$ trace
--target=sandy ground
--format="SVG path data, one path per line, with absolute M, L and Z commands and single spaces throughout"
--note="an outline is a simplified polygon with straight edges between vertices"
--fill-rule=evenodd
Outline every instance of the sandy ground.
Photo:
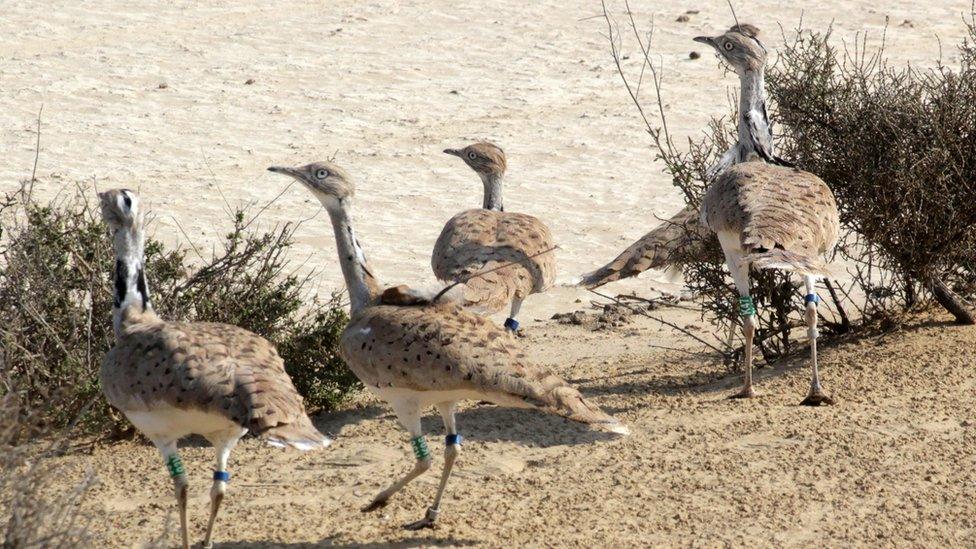
M 480 202 L 480 184 L 466 167 L 439 151 L 480 137 L 495 140 L 509 152 L 508 209 L 536 214 L 550 223 L 558 241 L 562 285 L 605 261 L 682 203 L 659 167 L 610 59 L 598 2 L 423 1 L 35 2 L 4 0 L 0 19 L 0 192 L 13 189 L 32 172 L 37 110 L 44 104 L 38 195 L 47 198 L 80 184 L 140 189 L 155 214 L 158 239 L 209 249 L 229 228 L 228 205 L 267 203 L 285 191 L 261 216 L 263 227 L 310 218 L 299 232 L 294 264 L 317 269 L 322 293 L 340 284 L 329 222 L 307 193 L 264 171 L 268 165 L 298 163 L 333 156 L 359 178 L 356 227 L 381 279 L 392 284 L 430 282 L 429 252 L 445 219 Z M 357 508 L 409 465 L 407 442 L 386 407 L 366 397 L 346 411 L 317 418 L 320 427 L 338 435 L 334 448 L 314 455 L 285 454 L 248 439 L 235 451 L 232 489 L 217 530 L 221 546 L 417 546 L 674 545 L 976 545 L 973 331 L 928 318 L 893 336 L 838 344 L 823 351 L 824 379 L 841 404 L 826 409 L 800 409 L 807 377 L 798 360 L 761 373 L 762 398 L 745 403 L 723 399 L 737 380 L 715 360 L 651 347 L 686 345 L 681 338 L 645 320 L 607 333 L 539 321 L 593 297 L 565 285 L 523 307 L 532 356 L 580 385 L 586 394 L 631 424 L 633 436 L 616 440 L 544 415 L 471 404 L 458 418 L 467 442 L 437 531 L 404 533 L 398 525 L 419 518 L 436 488 L 436 473 L 427 474 L 378 514 L 362 515 Z M 737 6 L 739 18 L 765 28 L 768 46 L 802 17 L 814 29 L 834 23 L 836 37 L 851 42 L 862 31 L 877 45 L 888 16 L 887 49 L 892 60 L 930 66 L 941 53 L 952 64 L 969 0 L 935 2 L 842 0 L 784 2 L 763 0 Z M 710 53 L 691 61 L 692 36 L 717 33 L 731 24 L 725 2 L 635 2 L 635 16 L 646 27 L 655 18 L 670 126 L 677 136 L 697 135 L 710 116 L 724 114 L 735 77 L 723 73 Z M 126 442 L 63 458 L 69 482 L 93 466 L 103 481 L 88 502 L 102 546 L 135 546 L 160 534 L 172 503 L 168 481 L 152 447 Z M 183 453 L 191 472 L 194 538 L 199 538 L 205 520 L 212 450 L 189 443 Z M 674 289 L 656 272 L 619 285 L 611 291 Z M 425 422 L 439 449 L 439 420 Z M 684 24 L 674 19 L 691 9 L 701 11 Z M 684 311 L 670 311 L 671 318 L 692 323 Z M 627 67 L 640 67 L 632 49 Z
M 610 258 L 656 223 L 655 218 L 680 210 L 681 198 L 653 160 L 653 150 L 610 59 L 599 2 L 499 0 L 488 4 L 466 1 L 278 1 L 208 2 L 30 1 L 4 0 L 0 30 L 0 191 L 14 188 L 33 168 L 37 109 L 44 104 L 39 194 L 47 197 L 78 182 L 141 189 L 158 220 L 156 237 L 208 250 L 231 226 L 226 204 L 267 203 L 285 188 L 289 181 L 264 171 L 271 164 L 296 164 L 333 156 L 359 178 L 356 229 L 382 281 L 417 284 L 432 280 L 428 255 L 444 221 L 460 210 L 481 205 L 481 187 L 472 171 L 440 151 L 481 137 L 495 140 L 509 152 L 506 208 L 538 215 L 550 223 L 559 246 L 560 282 L 566 283 Z M 932 2 L 844 0 L 783 2 L 768 0 L 742 3 L 738 18 L 758 24 L 772 48 L 781 42 L 779 25 L 791 30 L 799 21 L 821 30 L 833 21 L 837 38 L 851 42 L 862 31 L 877 45 L 888 17 L 887 48 L 892 60 L 931 66 L 941 51 L 950 64 L 963 31 L 961 17 L 970 0 Z M 692 36 L 718 33 L 732 22 L 725 2 L 634 2 L 635 17 L 645 29 L 656 20 L 655 53 L 661 54 L 667 111 L 675 136 L 697 135 L 710 117 L 728 113 L 727 95 L 739 85 Z M 294 185 L 262 217 L 265 226 L 315 216 L 300 230 L 295 262 L 319 269 L 320 290 L 327 294 L 341 283 L 329 221 L 307 192 Z M 526 303 L 526 316 L 547 317 L 567 303 L 563 295 Z M 638 54 L 630 42 L 627 68 L 639 70 Z M 641 287 L 664 280 L 653 272 L 646 281 L 621 288 Z M 689 9 L 701 10 L 685 24 L 675 20 Z M 693 49 L 705 53 L 700 60 L 687 59 Z M 613 12 L 623 17 L 623 5 L 611 2 Z
M 247 438 L 235 451 L 231 467 L 234 477 L 218 526 L 218 547 L 408 547 L 434 545 L 471 546 L 796 546 L 974 546 L 976 542 L 976 375 L 972 327 L 954 327 L 941 317 L 920 319 L 896 334 L 831 345 L 821 351 L 825 385 L 839 403 L 832 407 L 798 407 L 809 381 L 803 356 L 758 372 L 759 399 L 744 402 L 725 399 L 740 381 L 719 362 L 650 346 L 675 337 L 643 318 L 609 332 L 552 323 L 538 324 L 526 341 L 532 354 L 581 387 L 584 394 L 628 423 L 633 435 L 617 439 L 552 416 L 471 403 L 458 414 L 459 429 L 466 437 L 437 529 L 414 534 L 399 526 L 420 518 L 433 497 L 440 468 L 443 428 L 433 413 L 424 422 L 435 457 L 434 468 L 376 513 L 363 514 L 357 509 L 413 463 L 406 437 L 386 407 L 368 396 L 348 410 L 315 418 L 318 427 L 337 436 L 334 447 L 315 454 L 288 453 Z M 96 447 L 93 455 L 77 454 L 63 458 L 66 484 L 94 466 L 102 482 L 87 500 L 100 544 L 133 547 L 162 533 L 168 513 L 175 524 L 170 483 L 153 446 L 135 442 Z M 181 450 L 191 481 L 190 515 L 194 539 L 200 540 L 206 519 L 213 454 L 209 447 L 189 442 Z M 669 318 L 683 318 L 687 314 L 672 311 Z

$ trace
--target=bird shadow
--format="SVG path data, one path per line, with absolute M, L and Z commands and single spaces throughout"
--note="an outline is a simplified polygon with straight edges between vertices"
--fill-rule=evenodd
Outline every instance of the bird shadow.
M 370 404 L 342 410 L 324 412 L 317 414 L 312 418 L 314 426 L 320 431 L 334 438 L 346 425 L 354 425 L 367 420 L 379 419 L 392 414 L 392 410 L 377 403 Z
M 465 437 L 482 441 L 498 441 L 519 442 L 541 447 L 582 444 L 615 438 L 616 434 L 592 429 L 585 425 L 537 410 L 509 408 L 482 401 L 459 410 L 456 415 L 458 431 Z M 368 420 L 388 420 L 394 422 L 398 429 L 402 430 L 393 411 L 380 405 L 371 405 L 361 408 L 331 413 L 315 418 L 315 426 L 326 433 L 339 433 L 343 426 L 356 424 Z M 436 434 L 444 432 L 442 418 L 436 413 L 428 409 L 422 420 L 422 427 L 425 433 Z
M 325 547 L 343 549 L 405 549 L 419 547 L 441 546 L 460 547 L 466 547 L 480 545 L 476 541 L 457 538 L 453 536 L 439 537 L 418 537 L 410 539 L 386 542 L 350 543 L 337 541 L 333 535 L 318 542 L 299 542 L 293 543 L 271 542 L 231 542 L 223 543 L 215 542 L 212 546 L 216 549 L 252 549 L 277 548 L 308 549 Z

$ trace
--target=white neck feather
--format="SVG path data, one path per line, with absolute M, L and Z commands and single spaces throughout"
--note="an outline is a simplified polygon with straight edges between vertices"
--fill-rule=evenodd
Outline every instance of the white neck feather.
M 503 175 L 497 174 L 479 174 L 483 182 L 484 189 L 483 208 L 496 211 L 504 211 L 502 197 Z
M 136 307 L 139 312 L 151 312 L 152 308 L 144 270 L 144 237 L 142 229 L 120 229 L 116 234 L 114 240 L 114 246 L 116 254 L 116 261 L 114 275 L 113 327 L 117 336 L 121 335 L 123 325 L 124 313 L 131 307 Z
M 356 238 L 349 214 L 348 198 L 342 201 L 330 197 L 322 200 L 330 216 L 334 231 L 340 263 L 350 299 L 350 313 L 354 314 L 371 304 L 378 292 L 378 285 L 363 251 Z

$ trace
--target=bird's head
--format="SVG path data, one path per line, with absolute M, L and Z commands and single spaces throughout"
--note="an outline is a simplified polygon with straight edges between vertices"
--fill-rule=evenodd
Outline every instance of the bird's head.
M 103 220 L 109 228 L 110 233 L 113 237 L 122 230 L 133 233 L 141 230 L 144 222 L 144 215 L 138 195 L 133 191 L 126 189 L 113 189 L 98 194 Z
M 761 70 L 765 63 L 767 55 L 765 47 L 759 39 L 759 28 L 749 24 L 737 24 L 724 33 L 715 37 L 700 36 L 694 38 L 694 41 L 712 46 L 717 52 L 719 56 L 731 65 L 734 70 L 741 76 L 747 72 Z
M 321 161 L 294 168 L 274 166 L 267 168 L 272 172 L 284 174 L 294 178 L 310 190 L 320 201 L 326 207 L 339 204 L 344 200 L 353 196 L 355 189 L 352 179 L 344 169 L 329 161 Z
M 494 144 L 486 141 L 482 141 L 467 146 L 462 149 L 446 149 L 442 152 L 461 158 L 464 162 L 481 176 L 499 176 L 503 175 L 507 167 L 506 157 L 504 152 L 501 148 Z

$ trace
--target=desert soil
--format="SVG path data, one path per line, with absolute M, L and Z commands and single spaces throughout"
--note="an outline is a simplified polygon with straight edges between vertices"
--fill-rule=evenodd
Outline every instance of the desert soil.
M 15 189 L 34 166 L 37 110 L 44 104 L 36 196 L 123 186 L 140 190 L 153 212 L 155 237 L 208 252 L 232 224 L 227 209 L 247 202 L 264 207 L 260 226 L 303 220 L 293 258 L 296 269 L 314 269 L 319 291 L 326 295 L 341 284 L 328 220 L 306 191 L 264 171 L 271 164 L 297 164 L 333 156 L 359 179 L 355 218 L 360 238 L 385 283 L 430 283 L 429 252 L 445 219 L 480 202 L 480 185 L 471 171 L 440 151 L 482 137 L 498 141 L 510 154 L 506 207 L 548 220 L 559 243 L 560 287 L 527 302 L 523 314 L 531 357 L 581 386 L 585 394 L 629 423 L 634 434 L 618 440 L 543 414 L 471 404 L 458 417 L 466 442 L 438 530 L 404 533 L 398 526 L 421 516 L 436 487 L 437 467 L 374 515 L 357 511 L 379 488 L 410 467 L 406 438 L 385 406 L 364 395 L 343 411 L 317 416 L 318 426 L 338 436 L 332 449 L 311 455 L 280 452 L 249 438 L 233 454 L 234 480 L 217 529 L 219 546 L 465 546 L 831 545 L 976 545 L 975 333 L 938 317 L 920 319 L 896 335 L 833 343 L 821 352 L 825 382 L 840 404 L 826 409 L 799 408 L 808 379 L 802 356 L 760 372 L 761 399 L 737 403 L 724 399 L 738 381 L 730 368 L 696 351 L 685 338 L 643 318 L 606 332 L 548 321 L 552 314 L 583 308 L 593 296 L 567 285 L 581 273 L 598 266 L 683 203 L 658 164 L 610 58 L 598 1 L 320 1 L 160 2 L 4 0 L 0 25 L 0 192 Z M 969 0 L 932 2 L 839 0 L 781 2 L 762 0 L 737 5 L 739 19 L 759 25 L 773 50 L 799 21 L 818 30 L 833 22 L 836 38 L 851 43 L 863 33 L 877 46 L 887 22 L 886 48 L 892 61 L 931 67 L 939 55 L 952 65 Z M 691 37 L 717 33 L 732 24 L 725 2 L 633 2 L 634 15 L 644 28 L 656 20 L 653 48 L 664 70 L 664 106 L 676 139 L 698 135 L 710 117 L 724 114 L 737 82 Z M 64 488 L 94 468 L 102 482 L 85 504 L 101 546 L 136 546 L 159 535 L 173 506 L 169 484 L 154 448 L 131 441 L 64 456 Z M 191 513 L 194 537 L 199 540 L 207 512 L 211 451 L 190 441 L 183 451 L 192 483 Z M 609 292 L 677 290 L 658 272 L 608 288 Z M 707 332 L 690 312 L 674 308 L 660 314 Z M 440 420 L 427 419 L 433 448 L 440 448 Z M 631 43 L 624 66 L 638 71 L 641 63 Z
M 333 447 L 317 453 L 289 453 L 248 438 L 235 450 L 231 467 L 234 477 L 217 528 L 218 547 L 553 546 L 772 546 L 976 546 L 976 357 L 973 328 L 953 326 L 944 317 L 921 317 L 897 333 L 834 343 L 821 350 L 823 380 L 838 404 L 818 409 L 798 406 L 808 386 L 808 368 L 802 356 L 757 371 L 761 397 L 750 401 L 727 400 L 741 379 L 716 359 L 653 347 L 676 337 L 652 320 L 637 317 L 613 330 L 593 331 L 587 326 L 538 323 L 526 339 L 529 351 L 631 427 L 631 436 L 619 438 L 541 413 L 470 403 L 458 415 L 459 431 L 466 437 L 436 530 L 409 532 L 400 526 L 421 518 L 436 491 L 444 430 L 434 412 L 423 422 L 435 457 L 433 469 L 392 499 L 387 507 L 369 515 L 358 511 L 380 489 L 410 468 L 413 460 L 405 434 L 385 405 L 365 395 L 343 412 L 318 415 L 316 425 L 337 437 Z M 171 485 L 154 447 L 141 441 L 98 446 L 63 458 L 65 488 L 93 467 L 101 480 L 86 502 L 99 541 L 107 546 L 136 546 L 163 533 L 169 517 L 169 543 L 177 542 Z M 194 539 L 201 539 L 208 512 L 212 448 L 190 441 L 181 450 L 191 481 L 189 508 Z M 671 310 L 668 318 L 691 322 L 687 312 Z

